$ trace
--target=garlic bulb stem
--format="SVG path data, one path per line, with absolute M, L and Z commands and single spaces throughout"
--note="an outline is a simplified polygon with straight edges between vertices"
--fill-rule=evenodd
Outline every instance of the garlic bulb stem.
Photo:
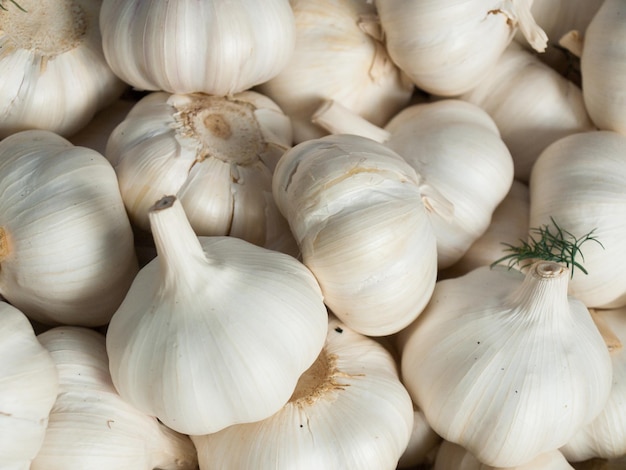
M 584 43 L 583 38 L 579 32 L 580 31 L 572 30 L 567 33 L 560 38 L 558 42 L 559 45 L 564 48 L 578 58 L 581 58 Z
M 556 262 L 550 261 L 537 261 L 528 268 L 528 274 L 518 289 L 511 293 L 510 304 L 515 306 L 515 310 L 540 314 L 544 312 L 551 312 L 557 316 L 561 311 L 565 312 L 569 311 L 567 295 L 570 270 L 566 267 Z
M 157 201 L 151 208 L 149 212 L 149 219 L 159 261 L 168 267 L 160 270 L 165 277 L 164 281 L 174 283 L 190 277 L 186 274 L 189 270 L 189 263 L 196 259 L 205 262 L 206 256 L 200 242 L 186 216 L 179 200 L 174 196 L 168 195 Z
M 373 124 L 353 111 L 334 100 L 330 99 L 324 101 L 314 113 L 311 119 L 312 123 L 320 126 L 328 131 L 332 134 L 351 134 L 369 138 L 383 144 L 389 139 L 391 134 L 387 131 Z
M 0 227 L 0 263 L 9 255 L 11 251 L 8 232 L 2 227 Z
M 539 52 L 544 52 L 547 46 L 548 38 L 543 29 L 538 26 L 531 12 L 531 6 L 534 0 L 516 0 L 515 4 L 516 4 L 515 12 L 517 15 L 517 25 L 520 31 L 531 46 L 534 49 Z

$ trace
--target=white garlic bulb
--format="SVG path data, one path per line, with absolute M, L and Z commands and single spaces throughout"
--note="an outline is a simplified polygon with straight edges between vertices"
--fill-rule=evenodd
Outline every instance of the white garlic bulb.
M 352 329 L 369 336 L 382 336 L 397 332 L 413 321 L 428 302 L 436 281 L 437 267 L 436 239 L 423 202 L 418 174 L 402 157 L 384 145 L 370 139 L 354 135 L 340 134 L 314 139 L 298 144 L 283 154 L 276 168 L 273 181 L 273 194 L 279 208 L 287 220 L 299 246 L 304 264 L 315 274 L 330 310 Z
M 481 463 L 474 456 L 461 446 L 448 441 L 443 441 L 438 450 L 433 468 L 433 470 L 573 470 L 574 468 L 566 459 L 562 453 L 557 450 L 548 451 L 536 457 L 526 464 L 509 467 L 495 467 Z
M 579 430 L 561 450 L 569 461 L 578 462 L 593 458 L 614 459 L 626 456 L 626 350 L 624 346 L 626 342 L 626 306 L 618 309 L 596 310 L 592 312 L 607 343 L 613 364 L 613 382 L 608 401 L 602 411 L 591 423 Z
M 292 130 L 290 120 L 272 100 L 257 92 L 246 91 L 229 97 L 212 96 L 198 93 L 185 95 L 160 92 L 151 93 L 139 101 L 111 134 L 107 143 L 105 154 L 116 171 L 123 200 L 133 225 L 143 230 L 149 230 L 148 212 L 153 203 L 165 194 L 177 194 L 196 233 L 201 236 L 224 235 L 234 236 L 258 245 L 292 254 L 298 252 L 287 224 L 273 201 L 271 185 L 273 170 L 278 160 L 292 142 Z
M 385 348 L 372 339 L 356 333 L 335 318 L 331 316 L 325 344 L 314 364 L 300 378 L 292 396 L 282 409 L 270 417 L 259 422 L 235 425 L 213 434 L 191 437 L 199 453 L 200 470 L 218 469 L 241 470 L 255 469 L 341 470 L 349 469 L 370 470 L 395 470 L 399 458 L 408 443 L 412 427 L 413 416 L 411 400 L 398 375 L 395 360 Z
M 569 284 L 570 294 L 582 301 L 589 307 L 608 308 L 626 305 L 626 271 L 621 267 L 626 251 L 626 238 L 622 235 L 626 229 L 626 194 L 623 189 L 626 178 L 626 136 L 612 131 L 592 131 L 571 135 L 558 140 L 545 149 L 539 157 L 532 171 L 530 183 L 530 210 L 529 227 L 552 226 L 551 217 L 561 228 L 579 239 L 592 232 L 599 243 L 588 242 L 579 248 L 588 274 L 574 277 Z
M 513 38 L 518 27 L 535 50 L 541 51 L 545 49 L 547 38 L 542 30 L 535 23 L 530 12 L 531 0 L 516 0 L 505 2 L 498 0 L 442 0 L 434 2 L 406 0 L 377 0 L 376 4 L 385 37 L 387 49 L 392 59 L 412 80 L 419 88 L 436 95 L 451 97 L 468 91 L 486 77 L 500 55 Z
M 39 340 L 52 357 L 59 374 L 59 394 L 53 406 L 42 447 L 29 470 L 65 470 L 72 469 L 109 470 L 151 470 L 156 468 L 164 470 L 193 470 L 197 468 L 197 454 L 189 437 L 176 433 L 159 422 L 155 417 L 146 415 L 131 406 L 118 395 L 113 385 L 109 374 L 104 335 L 87 328 L 63 326 L 53 328 L 39 335 Z
M 32 461 L 41 448 L 48 423 L 49 414 L 55 402 L 59 388 L 59 380 L 56 367 L 49 353 L 38 341 L 33 328 L 24 314 L 6 302 L 0 300 L 0 355 L 3 359 L 0 363 L 0 444 L 0 467 L 9 470 L 30 470 Z
M 533 165 L 540 154 L 548 145 L 567 135 L 596 129 L 587 113 L 581 89 L 572 82 L 541 61 L 536 55 L 524 49 L 514 41 L 505 50 L 487 76 L 476 87 L 460 96 L 461 99 L 471 102 L 487 111 L 497 125 L 503 140 L 509 149 L 513 159 L 516 179 L 527 183 Z
M 566 293 L 571 270 L 557 263 L 538 260 L 525 274 L 499 266 L 478 268 L 463 276 L 438 282 L 428 307 L 410 327 L 403 331 L 402 362 L 401 367 L 403 380 L 414 401 L 424 412 L 432 428 L 445 439 L 464 447 L 483 463 L 496 467 L 523 466 L 541 454 L 554 450 L 567 443 L 576 432 L 595 418 L 606 404 L 611 389 L 612 367 L 608 350 L 585 305 Z
M 626 135 L 626 49 L 623 45 L 626 41 L 626 23 L 624 16 L 625 0 L 605 0 L 602 5 L 592 19 L 584 33 L 584 41 L 580 62 L 584 102 L 593 121 L 600 129 L 615 131 Z
M 123 299 L 138 269 L 131 226 L 124 208 L 115 173 L 109 162 L 95 150 L 76 146 L 53 132 L 41 130 L 27 130 L 12 135 L 0 141 L 0 274 L 0 294 L 33 320 L 48 324 L 71 324 L 83 326 L 99 326 L 107 323 Z
M 339 102 L 357 114 L 380 126 L 409 102 L 414 86 L 390 59 L 382 39 L 382 34 L 373 2 L 358 0 L 290 0 L 296 23 L 296 41 L 295 50 L 288 64 L 272 79 L 260 85 L 258 89 L 276 101 L 293 122 L 295 144 L 328 134 L 325 130 L 311 122 L 311 116 L 324 99 L 331 99 Z
M 154 91 L 161 90 L 171 93 L 185 93 L 200 92 L 222 96 L 238 93 L 270 79 L 286 66 L 295 46 L 295 22 L 288 0 L 267 0 L 260 2 L 253 0 L 206 1 L 180 0 L 173 3 L 166 0 L 149 1 L 135 0 L 103 0 L 100 18 L 104 54 L 112 70 L 126 82 L 138 89 Z
M 18 131 L 36 128 L 49 130 L 67 137 L 79 130 L 101 109 L 115 100 L 126 86 L 110 69 L 104 57 L 98 20 L 101 2 L 97 0 L 20 0 L 8 4 L 0 13 L 0 68 L 3 72 L 0 95 L 0 139 Z
M 296 259 L 286 254 L 265 249 L 234 237 L 196 237 L 179 201 L 172 195 L 158 201 L 149 214 L 158 255 L 139 272 L 124 301 L 111 320 L 107 332 L 107 348 L 113 382 L 122 397 L 137 408 L 158 418 L 173 429 L 186 434 L 209 434 L 234 424 L 261 420 L 278 411 L 289 399 L 301 374 L 314 362 L 324 343 L 328 317 L 319 286 L 311 272 Z
M 428 213 L 437 241 L 438 268 L 443 269 L 457 262 L 469 248 L 488 228 L 494 211 L 510 190 L 514 173 L 513 159 L 494 122 L 489 115 L 478 106 L 454 98 L 407 107 L 392 118 L 385 128 L 390 134 L 385 144 L 404 158 L 426 182 L 453 206 L 453 212 L 451 216 L 435 207 L 430 207 Z

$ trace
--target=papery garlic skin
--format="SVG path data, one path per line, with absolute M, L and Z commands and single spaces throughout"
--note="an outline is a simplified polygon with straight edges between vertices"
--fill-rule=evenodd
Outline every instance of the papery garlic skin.
M 371 470 L 395 470 L 399 458 L 408 443 L 413 421 L 412 404 L 407 392 L 399 379 L 394 358 L 378 343 L 353 331 L 331 316 L 325 346 L 314 365 L 303 374 L 291 398 L 279 412 L 264 420 L 253 423 L 235 425 L 213 434 L 191 437 L 198 451 L 200 470 L 221 469 L 237 470 L 258 469 L 341 470 L 348 469 Z
M 436 206 L 428 207 L 427 211 L 437 240 L 438 269 L 442 269 L 450 266 L 460 259 L 474 242 L 487 230 L 494 211 L 507 194 L 513 181 L 513 160 L 492 118 L 478 106 L 458 100 L 448 99 L 429 103 L 410 106 L 395 115 L 384 128 L 391 134 L 385 144 L 404 158 L 424 180 L 428 186 L 436 189 L 454 208 L 451 216 Z
M 156 416 L 169 427 L 185 434 L 205 434 L 215 432 L 234 424 L 264 419 L 276 412 L 287 402 L 301 374 L 313 363 L 324 343 L 328 318 L 319 285 L 311 272 L 298 260 L 286 254 L 266 249 L 234 237 L 197 237 L 187 220 L 179 200 L 171 196 L 160 199 L 149 214 L 158 255 L 139 272 L 124 301 L 111 320 L 107 332 L 107 349 L 113 383 L 123 398 L 145 413 Z
M 461 446 L 448 441 L 443 441 L 438 450 L 433 468 L 433 470 L 573 470 L 574 468 L 568 462 L 562 453 L 557 450 L 548 451 L 538 456 L 526 464 L 512 467 L 495 467 L 481 463 L 474 456 Z
M 193 470 L 197 468 L 197 455 L 190 439 L 169 429 L 152 416 L 142 413 L 127 403 L 117 394 L 109 375 L 104 335 L 87 328 L 64 326 L 53 328 L 39 335 L 38 339 L 50 354 L 59 372 L 59 394 L 52 409 L 44 441 L 39 453 L 29 470 L 65 470 L 72 469 L 109 470 L 151 470 L 156 468 L 164 470 Z
M 298 251 L 287 224 L 274 203 L 271 192 L 272 173 L 278 160 L 292 144 L 292 130 L 290 120 L 272 100 L 258 92 L 247 91 L 228 97 L 210 96 L 198 93 L 185 95 L 160 92 L 151 93 L 135 104 L 124 120 L 115 128 L 108 139 L 105 154 L 116 170 L 123 200 L 133 225 L 149 232 L 148 210 L 164 194 L 177 194 L 196 233 L 201 236 L 226 235 L 237 237 L 258 245 L 292 254 Z
M 197 92 L 225 96 L 246 90 L 275 76 L 287 63 L 293 52 L 295 44 L 295 22 L 288 0 L 268 0 L 261 3 L 255 0 L 207 1 L 180 0 L 174 3 L 164 0 L 146 2 L 142 0 L 103 0 L 100 18 L 104 54 L 112 70 L 126 82 L 138 89 L 182 94 Z
M 4 301 L 0 301 L 0 355 L 3 359 L 0 364 L 0 441 L 1 469 L 29 470 L 33 460 L 42 446 L 50 412 L 56 399 L 59 388 L 59 380 L 56 367 L 48 351 L 38 342 L 32 327 L 25 315 L 17 309 Z
M 70 324 L 82 326 L 99 326 L 107 323 L 123 299 L 138 269 L 133 243 L 132 229 L 125 211 L 114 170 L 102 155 L 91 149 L 75 146 L 52 131 L 30 130 L 14 134 L 0 141 L 0 294 L 32 319 L 47 324 Z
M 551 216 L 561 228 L 579 237 L 592 232 L 599 243 L 587 242 L 580 248 L 581 260 L 588 274 L 575 276 L 570 282 L 569 293 L 592 308 L 610 308 L 626 305 L 626 271 L 621 267 L 626 251 L 626 238 L 622 235 L 626 229 L 626 194 L 623 189 L 626 178 L 626 136 L 610 131 L 593 131 L 568 136 L 558 140 L 543 151 L 535 164 L 530 181 L 530 210 L 529 227 L 538 227 L 551 224 Z
M 477 0 L 414 1 L 409 0 L 377 0 L 376 4 L 390 57 L 412 80 L 419 88 L 432 94 L 449 97 L 455 96 L 470 90 L 486 77 L 500 55 L 513 38 L 517 27 L 521 28 L 525 36 L 536 50 L 544 50 L 547 40 L 544 32 L 534 24 L 530 10 L 531 1 L 517 0 L 506 2 L 492 0 L 488 2 Z
M 402 374 L 405 385 L 435 431 L 445 439 L 464 447 L 483 463 L 496 467 L 512 467 L 526 464 L 539 455 L 564 445 L 576 432 L 599 414 L 607 401 L 611 389 L 612 365 L 606 346 L 587 309 L 579 300 L 566 296 L 570 270 L 556 263 L 539 261 L 530 267 L 526 275 L 501 267 L 476 269 L 461 277 L 439 282 L 427 308 L 405 332 L 402 350 Z
M 605 0 L 600 8 L 592 19 L 584 33 L 584 43 L 580 63 L 583 86 L 583 94 L 586 107 L 594 123 L 602 130 L 612 130 L 626 135 L 626 49 L 623 45 L 626 41 L 626 22 L 624 16 L 626 1 L 622 0 Z
M 580 88 L 547 65 L 541 62 L 537 55 L 524 49 L 514 41 L 503 52 L 487 77 L 471 90 L 459 97 L 481 107 L 493 118 L 513 158 L 516 179 L 527 183 L 533 166 L 540 154 L 548 145 L 565 136 L 580 132 L 595 130 L 595 127 L 588 115 Z
M 0 139 L 19 131 L 36 128 L 49 130 L 67 137 L 79 130 L 101 109 L 115 100 L 126 86 L 110 69 L 104 57 L 98 21 L 101 2 L 97 0 L 19 0 L 19 4 L 26 12 L 11 3 L 0 13 L 0 68 L 3 72 L 0 81 Z
M 351 328 L 362 334 L 377 336 L 392 334 L 402 329 L 417 317 L 430 298 L 436 277 L 437 254 L 435 237 L 419 189 L 419 178 L 412 167 L 398 154 L 385 146 L 370 139 L 353 135 L 342 134 L 327 136 L 298 144 L 283 155 L 276 168 L 273 181 L 273 193 L 278 207 L 288 221 L 302 254 L 303 263 L 316 275 L 329 309 Z
M 594 311 L 593 315 L 599 318 L 599 321 L 605 324 L 614 336 L 611 341 L 607 341 L 613 365 L 613 380 L 611 392 L 608 400 L 602 411 L 591 423 L 579 430 L 561 450 L 569 461 L 578 462 L 594 458 L 611 459 L 617 459 L 626 455 L 626 404 L 626 351 L 623 346 L 626 342 L 626 307 L 617 309 L 599 310 Z
M 294 12 L 296 27 L 296 40 L 295 51 L 287 65 L 275 77 L 260 85 L 258 89 L 276 101 L 293 122 L 295 143 L 324 136 L 329 133 L 311 122 L 311 116 L 324 99 L 336 100 L 354 112 L 377 125 L 382 126 L 397 112 L 409 102 L 414 86 L 390 59 L 384 44 L 373 2 L 358 0 L 291 0 L 290 4 Z

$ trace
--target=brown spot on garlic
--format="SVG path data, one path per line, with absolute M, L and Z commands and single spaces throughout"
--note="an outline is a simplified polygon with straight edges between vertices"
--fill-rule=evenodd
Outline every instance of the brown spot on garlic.
M 34 1 L 22 0 L 19 4 L 26 12 L 16 8 L 9 8 L 0 15 L 0 30 L 9 40 L 15 48 L 36 51 L 43 57 L 40 68 L 44 69 L 48 59 L 78 47 L 85 37 L 90 23 L 90 17 L 79 3 L 72 1 L 58 2 L 60 1 L 38 0 Z
M 208 131 L 217 137 L 223 139 L 229 139 L 232 135 L 232 131 L 230 126 L 227 120 L 223 115 L 218 113 L 206 115 L 204 119 L 204 123 Z
M 337 356 L 333 354 L 329 354 L 325 348 L 324 348 L 310 368 L 305 371 L 300 378 L 292 395 L 289 402 L 296 406 L 300 407 L 311 406 L 318 400 L 322 398 L 327 397 L 329 392 L 337 390 L 343 390 L 351 384 L 339 382 L 339 378 L 347 378 L 355 376 L 340 371 L 337 365 Z

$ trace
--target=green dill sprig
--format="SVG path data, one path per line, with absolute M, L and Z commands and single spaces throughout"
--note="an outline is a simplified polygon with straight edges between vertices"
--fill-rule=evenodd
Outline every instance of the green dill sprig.
M 578 238 L 568 231 L 561 228 L 551 216 L 550 218 L 553 228 L 548 225 L 530 229 L 529 241 L 520 240 L 520 245 L 516 246 L 508 243 L 502 243 L 507 247 L 504 251 L 510 253 L 491 263 L 491 267 L 506 261 L 509 269 L 518 265 L 523 269 L 537 260 L 553 261 L 564 264 L 571 269 L 571 278 L 576 268 L 580 269 L 585 274 L 589 273 L 576 258 L 579 256 L 581 261 L 585 261 L 580 247 L 587 241 L 594 241 L 604 248 L 600 241 L 594 236 L 595 229 Z M 530 261 L 524 265 L 520 264 L 526 260 Z
M 28 12 L 25 9 L 14 0 L 7 0 L 20 10 L 24 12 Z M 6 11 L 8 11 L 8 9 L 4 4 L 4 0 L 0 0 L 0 9 Z

